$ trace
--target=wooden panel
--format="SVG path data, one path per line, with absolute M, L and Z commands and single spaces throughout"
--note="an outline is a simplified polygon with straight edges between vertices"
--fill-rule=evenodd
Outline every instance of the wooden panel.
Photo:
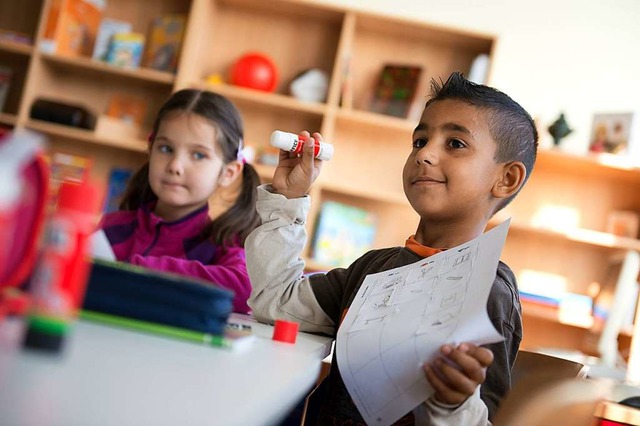
M 43 4 L 43 0 L 0 0 L 0 29 L 25 33 L 31 36 L 35 39 L 41 9 Z
M 549 236 L 541 235 L 533 235 L 527 232 L 519 232 L 515 230 L 510 230 L 502 255 L 501 259 L 511 267 L 518 277 L 526 270 L 549 273 L 566 278 L 567 282 L 567 291 L 577 293 L 586 294 L 587 287 L 591 282 L 603 279 L 610 256 L 614 254 L 614 250 L 590 245 L 580 244 Z
M 340 122 L 337 127 L 333 142 L 335 146 L 335 156 L 327 166 L 331 169 L 331 174 L 326 176 L 326 180 L 340 184 L 345 184 L 362 191 L 373 190 L 377 192 L 395 194 L 400 198 L 404 195 L 402 183 L 402 171 L 405 162 L 411 150 L 411 134 L 408 130 L 404 132 L 393 129 L 378 128 L 370 126 L 351 123 L 347 125 Z

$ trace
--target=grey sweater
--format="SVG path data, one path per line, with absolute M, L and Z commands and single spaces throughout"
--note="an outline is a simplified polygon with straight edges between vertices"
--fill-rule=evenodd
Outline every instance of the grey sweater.
M 406 248 L 400 247 L 369 251 L 347 268 L 334 269 L 325 274 L 303 275 L 304 263 L 300 256 L 307 240 L 305 222 L 311 198 L 287 199 L 281 195 L 270 193 L 268 186 L 261 186 L 258 191 L 257 209 L 262 219 L 262 225 L 252 232 L 245 243 L 247 266 L 253 289 L 248 303 L 258 321 L 271 323 L 276 319 L 286 319 L 298 322 L 301 330 L 335 336 L 340 322 L 366 275 L 391 269 L 418 261 L 422 258 Z M 478 392 L 456 408 L 444 407 L 432 398 L 412 411 L 416 424 L 435 425 L 485 425 L 494 414 L 501 399 L 510 388 L 511 379 L 510 374 L 522 336 L 521 308 L 514 275 L 504 263 L 500 263 L 487 305 L 488 314 L 497 331 L 505 337 L 505 341 L 487 346 L 494 353 L 494 361 L 488 370 L 486 379 Z M 321 412 L 324 421 L 330 420 L 338 424 L 349 421 L 353 424 L 364 423 L 341 380 L 334 358 L 331 372 L 324 386 L 329 388 Z

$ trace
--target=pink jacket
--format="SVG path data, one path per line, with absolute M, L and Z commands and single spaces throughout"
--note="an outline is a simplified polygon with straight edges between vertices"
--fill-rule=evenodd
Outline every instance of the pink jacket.
M 153 205 L 146 205 L 135 211 L 122 211 L 110 213 L 103 216 L 101 225 L 114 251 L 117 260 L 152 269 L 176 273 L 209 281 L 234 292 L 234 312 L 249 313 L 247 300 L 251 292 L 251 286 L 246 267 L 245 250 L 240 246 L 230 246 L 224 251 L 208 239 L 203 239 L 200 235 L 204 228 L 211 223 L 206 206 L 177 221 L 167 222 L 152 212 Z

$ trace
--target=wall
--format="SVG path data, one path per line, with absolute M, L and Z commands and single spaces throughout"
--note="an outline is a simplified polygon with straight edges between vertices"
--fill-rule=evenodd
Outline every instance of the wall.
M 640 0 L 539 0 L 535 1 L 513 0 L 488 0 L 484 1 L 462 0 L 365 0 L 324 0 L 323 2 L 380 13 L 493 34 L 498 37 L 490 84 L 506 92 L 525 107 L 546 129 L 562 111 L 574 132 L 563 141 L 562 150 L 581 154 L 587 151 L 593 113 L 633 111 L 640 120 L 640 47 Z M 552 142 L 545 131 L 540 143 L 546 147 Z M 638 130 L 635 144 L 640 145 L 640 128 Z M 640 163 L 640 146 L 634 156 Z

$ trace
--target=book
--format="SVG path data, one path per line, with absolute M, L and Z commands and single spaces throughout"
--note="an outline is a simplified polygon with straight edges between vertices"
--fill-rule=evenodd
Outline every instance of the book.
M 153 22 L 150 29 L 148 39 L 148 44 L 144 55 L 143 66 L 162 71 L 175 72 L 176 70 L 183 37 L 186 24 L 186 16 L 181 14 L 169 14 L 156 18 Z
M 105 213 L 118 211 L 122 196 L 126 189 L 129 180 L 133 174 L 133 170 L 129 169 L 115 167 L 111 171 L 109 177 L 107 189 L 107 198 L 104 209 Z
M 105 6 L 105 0 L 52 0 L 44 29 L 43 39 L 40 44 L 41 50 L 47 53 L 53 53 L 70 56 L 91 56 Z
M 422 71 L 422 67 L 409 65 L 396 65 L 388 64 L 383 67 L 373 92 L 372 100 L 370 104 L 370 111 L 402 118 L 407 118 L 419 83 Z
M 312 249 L 312 256 L 313 260 L 323 265 L 345 267 L 372 248 L 375 239 L 377 219 L 375 215 L 365 210 L 352 206 L 332 201 L 325 201 L 321 207 L 319 217 L 314 235 Z
M 108 18 L 104 18 L 101 22 L 97 34 L 94 48 L 92 58 L 99 60 L 106 60 L 109 47 L 114 34 L 121 33 L 127 33 L 132 31 L 132 23 L 120 20 Z
M 140 66 L 145 40 L 145 36 L 139 33 L 129 32 L 127 33 L 117 33 L 112 36 L 106 58 L 106 62 L 118 67 L 137 68 Z

